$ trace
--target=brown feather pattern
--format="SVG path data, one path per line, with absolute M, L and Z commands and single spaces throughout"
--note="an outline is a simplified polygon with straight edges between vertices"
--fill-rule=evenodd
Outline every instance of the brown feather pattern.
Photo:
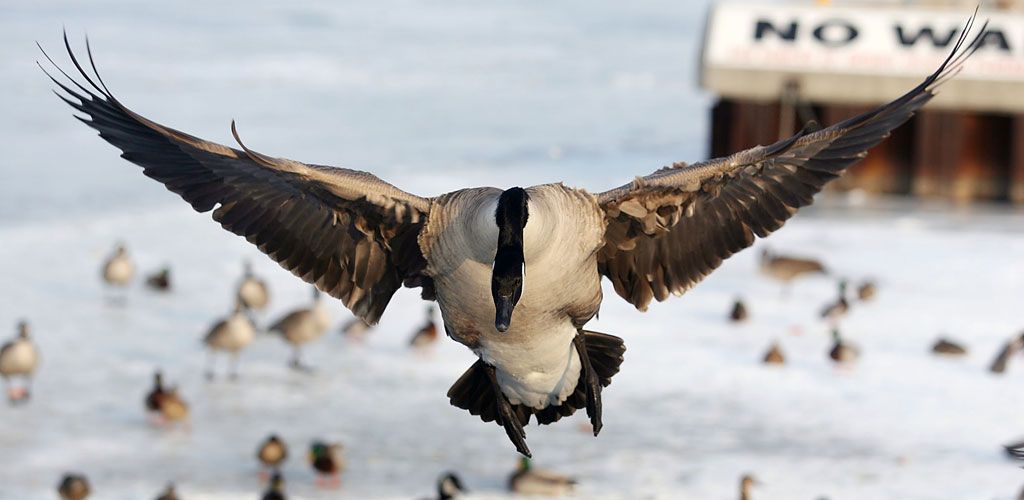
M 346 169 L 306 164 L 256 153 L 240 143 L 240 150 L 208 142 L 151 121 L 127 109 L 111 94 L 96 71 L 91 52 L 87 47 L 93 78 L 74 56 L 65 32 L 64 45 L 85 83 L 79 83 L 54 63 L 54 67 L 72 82 L 77 91 L 46 73 L 65 93 L 56 95 L 87 117 L 75 117 L 99 132 L 101 137 L 122 151 L 123 158 L 142 167 L 144 174 L 164 184 L 200 212 L 213 211 L 213 218 L 226 229 L 245 238 L 292 273 L 338 299 L 365 321 L 375 324 L 395 292 L 404 282 L 429 289 L 430 279 L 422 274 L 426 263 L 415 240 L 430 208 L 430 200 L 406 193 L 368 173 Z M 232 133 L 238 141 L 237 131 L 232 122 Z
M 972 16 L 949 56 L 938 69 L 918 86 L 892 102 L 827 128 L 812 132 L 807 129 L 790 138 L 768 146 L 758 146 L 729 156 L 692 165 L 678 163 L 597 196 L 607 219 L 606 243 L 599 255 L 599 271 L 612 282 L 617 293 L 642 311 L 654 300 L 663 301 L 671 294 L 682 294 L 704 278 L 731 255 L 753 244 L 755 236 L 764 237 L 778 229 L 801 207 L 808 205 L 827 182 L 836 178 L 931 99 L 937 86 L 957 72 L 963 63 L 978 47 L 987 25 L 967 44 L 974 20 Z

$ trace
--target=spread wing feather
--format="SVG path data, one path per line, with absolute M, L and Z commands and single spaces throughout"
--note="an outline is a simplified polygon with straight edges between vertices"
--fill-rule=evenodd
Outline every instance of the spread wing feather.
M 102 138 L 121 150 L 123 158 L 142 167 L 145 175 L 159 181 L 201 213 L 213 210 L 213 218 L 224 228 L 247 239 L 289 271 L 340 300 L 357 315 L 372 324 L 378 320 L 395 291 L 404 283 L 429 287 L 429 279 L 422 274 L 425 263 L 415 240 L 430 208 L 430 200 L 406 193 L 366 172 L 309 164 L 260 154 L 243 145 L 232 122 L 232 132 L 241 150 L 209 142 L 154 122 L 131 111 L 114 97 L 97 73 L 91 51 L 86 45 L 93 76 L 78 61 L 65 34 L 64 45 L 83 82 L 69 76 L 44 52 L 48 60 L 71 84 L 66 83 L 46 72 L 62 92 L 55 91 L 59 97 L 83 115 L 75 117 L 98 132 Z
M 795 136 L 768 146 L 759 146 L 728 156 L 688 166 L 678 163 L 597 196 L 608 221 L 604 246 L 599 256 L 599 269 L 612 283 L 617 293 L 643 311 L 653 299 L 664 300 L 671 294 L 682 294 L 701 280 L 731 255 L 753 244 L 755 236 L 764 237 L 781 227 L 799 208 L 810 204 L 815 194 L 908 119 L 934 96 L 937 87 L 958 72 L 962 65 L 978 47 L 988 23 L 967 43 L 976 17 L 972 16 L 952 51 L 939 68 L 919 85 L 894 101 L 824 129 L 813 131 L 806 128 Z

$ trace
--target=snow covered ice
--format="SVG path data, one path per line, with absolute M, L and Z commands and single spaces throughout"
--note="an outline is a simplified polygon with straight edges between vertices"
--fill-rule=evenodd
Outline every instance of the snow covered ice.
M 309 287 L 144 176 L 69 114 L 36 67 L 35 39 L 58 56 L 62 24 L 78 43 L 87 30 L 103 77 L 121 100 L 148 117 L 211 140 L 230 142 L 228 123 L 234 117 L 248 145 L 270 154 L 367 170 L 417 194 L 432 195 L 466 185 L 524 185 L 561 180 L 593 190 L 606 189 L 671 162 L 704 157 L 708 98 L 694 87 L 703 6 L 659 1 L 603 6 L 585 2 L 515 5 L 462 2 L 294 2 L 256 9 L 251 2 L 176 2 L 145 6 L 128 0 L 11 2 L 0 4 L 0 91 L 5 97 L 0 137 L 0 339 L 12 336 L 18 318 L 30 319 L 43 360 L 30 404 L 0 408 L 0 499 L 48 499 L 66 470 L 87 473 L 99 499 L 151 499 L 172 479 L 185 499 L 256 499 L 263 488 L 256 475 L 255 447 L 273 431 L 292 447 L 283 473 L 292 498 L 414 498 L 430 495 L 439 473 L 458 470 L 474 498 L 505 498 L 504 487 L 517 456 L 501 428 L 449 405 L 444 392 L 475 359 L 463 346 L 444 339 L 425 354 L 408 350 L 406 340 L 422 321 L 423 304 L 414 291 L 402 290 L 364 344 L 349 342 L 334 329 L 304 352 L 315 373 L 295 373 L 286 367 L 289 351 L 279 338 L 261 335 L 241 357 L 241 380 L 205 382 L 202 336 L 214 320 L 227 314 L 246 258 L 272 287 L 267 321 L 309 301 Z M 1024 473 L 1003 456 L 1000 444 L 1024 437 L 1024 360 L 1016 357 L 1003 377 L 988 373 L 987 366 L 1004 341 L 1024 329 L 1024 217 L 1011 208 L 957 208 L 907 201 L 854 204 L 825 196 L 764 242 L 732 258 L 693 291 L 639 314 L 607 288 L 601 315 L 590 327 L 624 337 L 628 349 L 622 370 L 605 393 L 605 427 L 598 439 L 581 429 L 582 412 L 552 426 L 526 428 L 536 465 L 579 477 L 579 498 L 736 498 L 740 474 L 752 472 L 765 484 L 754 489 L 756 499 L 1013 499 L 1024 483 Z M 878 280 L 880 293 L 874 303 L 856 304 L 841 329 L 864 353 L 854 369 L 836 370 L 826 357 L 832 340 L 816 313 L 835 293 L 831 278 L 797 281 L 788 299 L 756 271 L 760 247 L 821 258 L 840 275 Z M 99 265 L 118 239 L 127 243 L 143 276 L 171 264 L 175 289 L 169 295 L 149 292 L 138 278 L 118 306 L 99 280 Z M 158 366 L 193 406 L 189 427 L 159 430 L 148 424 L 141 401 Z M 341 491 L 316 490 L 304 455 L 311 439 L 343 441 L 348 465 Z M 969 346 L 964 359 L 937 359 L 927 349 L 942 334 Z M 738 293 L 746 300 L 752 319 L 743 325 L 729 325 L 725 315 Z M 759 358 L 774 339 L 782 343 L 788 365 L 765 368 Z M 352 317 L 336 301 L 332 310 L 338 325 Z

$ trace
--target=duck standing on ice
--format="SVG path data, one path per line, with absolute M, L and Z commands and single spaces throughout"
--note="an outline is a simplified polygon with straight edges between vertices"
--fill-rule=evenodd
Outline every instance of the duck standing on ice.
M 370 324 L 377 322 L 398 287 L 421 287 L 424 299 L 438 301 L 446 334 L 471 349 L 479 358 L 448 392 L 452 404 L 502 426 L 518 450 L 529 457 L 524 428 L 531 418 L 546 425 L 585 407 L 596 436 L 602 428 L 602 389 L 619 369 L 625 347 L 620 338 L 584 329 L 597 313 L 602 301 L 601 277 L 610 279 L 616 293 L 642 311 L 653 301 L 685 293 L 732 255 L 779 228 L 818 192 L 927 103 L 940 83 L 955 74 L 978 46 L 979 36 L 968 42 L 973 17 L 948 57 L 930 77 L 895 101 L 821 130 L 806 129 L 786 140 L 691 165 L 676 163 L 614 189 L 595 194 L 561 184 L 504 189 L 489 187 L 467 188 L 429 198 L 407 193 L 367 172 L 311 164 L 263 155 L 242 144 L 232 123 L 237 149 L 210 142 L 159 124 L 132 111 L 115 98 L 97 73 L 90 54 L 90 72 L 77 60 L 65 35 L 65 46 L 82 81 L 54 79 L 66 101 L 124 157 L 201 212 L 209 212 L 222 227 L 245 238 L 292 273 L 338 299 Z

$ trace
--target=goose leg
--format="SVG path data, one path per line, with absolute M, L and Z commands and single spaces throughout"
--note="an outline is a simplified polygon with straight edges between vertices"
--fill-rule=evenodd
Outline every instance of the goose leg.
M 487 375 L 493 387 L 497 408 L 497 414 L 499 422 L 504 428 L 507 435 L 519 452 L 527 457 L 533 457 L 525 441 L 525 431 L 523 426 L 513 412 L 511 405 L 507 398 L 502 392 L 496 378 L 495 366 L 485 364 Z
M 207 368 L 205 374 L 206 380 L 210 381 L 214 380 L 215 376 L 215 355 L 211 351 L 207 351 Z
M 586 388 L 587 408 L 587 413 L 590 418 L 593 429 L 594 437 L 598 435 L 603 425 L 602 420 L 602 403 L 601 396 L 602 386 L 596 372 L 592 366 L 587 352 L 584 333 L 578 332 L 573 341 L 582 364 L 582 369 L 584 373 L 584 381 Z
M 290 367 L 296 370 L 302 370 L 303 367 L 301 361 L 301 351 L 299 346 L 293 346 L 293 353 L 290 361 L 289 362 Z

